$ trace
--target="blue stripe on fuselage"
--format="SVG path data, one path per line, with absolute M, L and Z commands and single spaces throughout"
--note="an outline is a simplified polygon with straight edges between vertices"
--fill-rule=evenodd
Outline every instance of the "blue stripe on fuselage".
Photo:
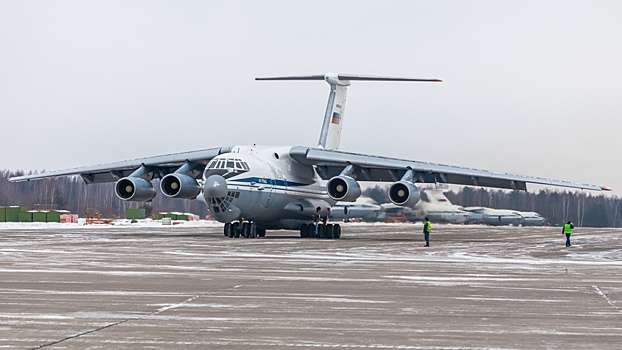
M 248 178 L 237 179 L 230 179 L 229 181 L 252 183 L 265 184 L 269 184 L 277 186 L 285 186 L 289 187 L 308 186 L 317 184 L 313 182 L 311 183 L 302 183 L 283 180 L 253 177 Z

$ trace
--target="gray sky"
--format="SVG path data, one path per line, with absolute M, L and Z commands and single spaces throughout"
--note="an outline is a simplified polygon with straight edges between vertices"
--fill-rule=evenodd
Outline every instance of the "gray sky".
M 0 115 L 4 124 L 0 129 L 1 169 L 54 170 L 198 149 L 239 144 L 316 146 L 329 88 L 324 82 L 256 82 L 255 76 L 325 73 L 329 72 L 443 78 L 443 84 L 354 82 L 349 89 L 341 146 L 343 150 L 611 186 L 615 195 L 622 195 L 619 152 L 622 147 L 622 2 L 618 1 L 106 1 L 22 1 L 0 1 Z M 367 136 L 372 130 L 380 135 L 373 143 Z

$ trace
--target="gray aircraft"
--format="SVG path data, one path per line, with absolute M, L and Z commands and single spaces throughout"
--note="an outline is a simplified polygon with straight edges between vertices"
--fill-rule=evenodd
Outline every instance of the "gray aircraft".
M 524 212 L 513 210 L 488 208 L 482 207 L 469 207 L 465 208 L 461 206 L 452 204 L 441 189 L 426 189 L 425 192 L 428 201 L 420 201 L 415 208 L 421 204 L 421 210 L 418 214 L 421 216 L 427 216 L 433 221 L 442 221 L 460 223 L 469 221 L 477 223 L 482 223 L 490 225 L 511 225 L 540 226 L 544 224 L 546 219 L 536 212 Z
M 416 183 L 444 183 L 524 190 L 529 183 L 602 191 L 607 187 L 468 168 L 365 154 L 338 151 L 344 116 L 347 88 L 353 81 L 390 81 L 441 82 L 437 79 L 421 79 L 343 74 L 313 75 L 259 78 L 255 80 L 324 80 L 330 87 L 328 102 L 317 147 L 297 146 L 271 147 L 239 146 L 226 146 L 194 151 L 157 156 L 11 178 L 12 182 L 67 176 L 79 176 L 88 184 L 115 182 L 115 193 L 122 200 L 143 202 L 151 200 L 157 194 L 151 181 L 159 179 L 160 192 L 167 197 L 182 199 L 201 199 L 206 203 L 211 216 L 223 223 L 224 234 L 230 237 L 247 237 L 264 236 L 267 229 L 280 229 L 299 230 L 301 237 L 335 238 L 341 237 L 341 225 L 328 223 L 331 208 L 337 201 L 348 202 L 355 201 L 361 194 L 360 181 L 391 182 L 388 192 L 390 200 L 398 206 L 413 206 L 420 200 L 420 193 Z
M 545 224 L 546 223 L 546 219 L 536 212 L 527 212 L 517 211 L 517 212 L 522 218 L 522 222 L 520 223 L 524 226 L 541 226 Z
M 463 209 L 471 213 L 471 222 L 477 223 L 481 223 L 494 226 L 501 225 L 517 225 L 522 224 L 523 218 L 517 211 L 504 209 L 497 209 L 482 207 L 467 207 Z
M 443 189 L 426 189 L 425 192 L 428 201 L 422 200 L 417 203 L 414 208 L 417 218 L 422 219 L 427 216 L 432 222 L 461 223 L 469 221 L 471 214 L 463 209 L 461 206 L 452 204 L 445 195 Z
M 330 219 L 339 221 L 340 220 L 346 221 L 352 219 L 360 219 L 366 221 L 375 221 L 382 217 L 383 212 L 383 208 L 372 199 L 368 197 L 361 196 L 354 202 L 338 202 L 331 208 Z

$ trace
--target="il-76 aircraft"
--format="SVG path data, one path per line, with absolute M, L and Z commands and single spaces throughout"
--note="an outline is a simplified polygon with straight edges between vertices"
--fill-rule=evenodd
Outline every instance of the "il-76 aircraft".
M 152 181 L 158 178 L 161 194 L 171 198 L 204 200 L 211 216 L 224 224 L 224 235 L 231 237 L 264 237 L 267 230 L 283 229 L 300 231 L 300 237 L 327 238 L 341 238 L 341 226 L 327 222 L 331 207 L 338 201 L 346 202 L 355 201 L 361 194 L 360 183 L 365 181 L 391 182 L 388 192 L 390 200 L 398 206 L 413 206 L 420 200 L 420 190 L 415 183 L 444 183 L 524 190 L 527 183 L 531 183 L 599 191 L 608 189 L 600 186 L 511 174 L 373 155 L 338 151 L 344 118 L 347 88 L 354 81 L 382 81 L 441 82 L 437 79 L 421 79 L 343 74 L 311 75 L 255 78 L 258 80 L 323 80 L 329 84 L 330 92 L 317 147 L 295 146 L 274 147 L 228 146 L 138 159 L 11 178 L 11 182 L 79 175 L 88 184 L 114 182 L 116 195 L 122 200 L 143 202 L 152 200 L 156 194 Z

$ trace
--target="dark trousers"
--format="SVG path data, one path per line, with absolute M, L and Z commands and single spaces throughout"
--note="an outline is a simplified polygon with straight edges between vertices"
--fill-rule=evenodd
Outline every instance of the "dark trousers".
M 424 232 L 424 236 L 426 244 L 427 245 L 429 245 L 429 232 Z
M 566 247 L 571 246 L 570 239 L 571 234 L 566 234 Z

